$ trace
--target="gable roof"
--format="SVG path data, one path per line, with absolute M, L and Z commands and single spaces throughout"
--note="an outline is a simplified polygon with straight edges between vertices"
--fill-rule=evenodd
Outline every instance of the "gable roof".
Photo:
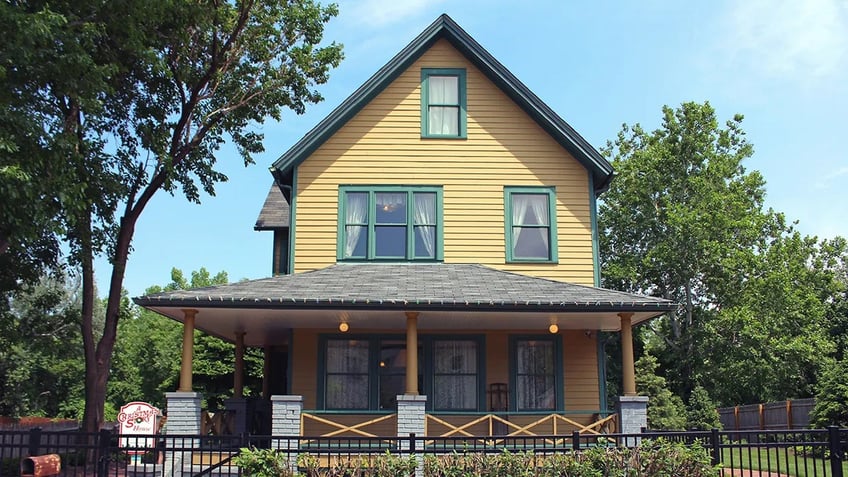
M 290 208 L 289 203 L 278 186 L 273 182 L 254 226 L 254 230 L 258 231 L 275 230 L 289 227 Z
M 449 42 L 517 104 L 592 174 L 595 193 L 599 194 L 607 188 L 613 175 L 613 169 L 609 162 L 590 144 L 446 14 L 442 14 L 428 27 L 278 159 L 272 164 L 271 171 L 282 183 L 287 183 L 293 169 L 304 160 L 404 71 L 438 40 L 444 39 Z

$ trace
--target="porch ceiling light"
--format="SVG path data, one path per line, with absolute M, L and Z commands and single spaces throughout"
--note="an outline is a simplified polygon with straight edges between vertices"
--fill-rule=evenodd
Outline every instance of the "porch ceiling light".
M 343 321 L 339 323 L 339 327 L 338 327 L 340 332 L 345 333 L 349 331 L 349 327 L 350 328 L 348 323 L 344 321 Z
M 551 334 L 555 334 L 558 333 L 559 329 L 558 325 L 556 323 L 552 323 L 549 327 L 548 329 Z

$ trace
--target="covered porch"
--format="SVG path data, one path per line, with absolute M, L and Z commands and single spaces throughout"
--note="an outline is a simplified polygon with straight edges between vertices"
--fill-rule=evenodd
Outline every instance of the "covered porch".
M 463 437 L 502 435 L 559 435 L 638 431 L 643 425 L 645 399 L 635 394 L 631 327 L 675 308 L 675 304 L 664 300 L 515 274 L 472 264 L 353 264 L 333 266 L 312 272 L 200 289 L 165 293 L 134 299 L 137 303 L 185 324 L 179 391 L 168 394 L 168 426 L 172 433 L 200 434 L 200 397 L 192 392 L 192 339 L 195 328 L 235 343 L 234 396 L 227 402 L 235 421 L 232 430 L 237 433 L 247 431 L 247 400 L 242 396 L 245 348 L 264 348 L 266 358 L 262 397 L 271 404 L 271 434 L 297 436 L 374 436 L 403 435 Z M 623 353 L 623 392 L 620 409 L 607 409 L 601 331 L 620 331 Z

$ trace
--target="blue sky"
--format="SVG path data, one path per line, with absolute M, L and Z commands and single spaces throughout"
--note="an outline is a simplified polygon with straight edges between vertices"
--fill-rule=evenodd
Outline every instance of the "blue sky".
M 340 0 L 340 15 L 327 27 L 326 38 L 345 44 L 345 60 L 320 89 L 326 100 L 303 115 L 285 114 L 282 121 L 257 126 L 265 135 L 266 152 L 258 156 L 256 165 L 245 169 L 233 148 L 224 148 L 218 156 L 219 169 L 230 177 L 228 182 L 217 186 L 217 197 L 204 197 L 201 205 L 189 204 L 184 198 L 159 191 L 138 223 L 124 282 L 131 296 L 139 296 L 150 285 L 168 283 L 172 266 L 188 273 L 205 266 L 210 272 L 227 271 L 231 280 L 270 276 L 271 233 L 252 230 L 271 180 L 269 165 L 443 12 L 449 15 L 592 144 L 599 148 L 616 135 L 623 123 L 640 123 L 649 130 L 659 126 L 662 105 L 676 106 L 685 101 L 710 101 L 722 122 L 737 113 L 745 114 L 743 127 L 756 151 L 746 168 L 761 171 L 767 182 L 767 205 L 786 214 L 803 233 L 821 237 L 848 236 L 848 199 L 841 184 L 848 179 L 848 155 L 845 148 L 848 108 L 848 3 L 844 0 L 764 0 L 689 2 L 670 0 L 614 1 L 416 0 Z M 105 294 L 111 267 L 102 259 L 96 264 L 100 295 Z

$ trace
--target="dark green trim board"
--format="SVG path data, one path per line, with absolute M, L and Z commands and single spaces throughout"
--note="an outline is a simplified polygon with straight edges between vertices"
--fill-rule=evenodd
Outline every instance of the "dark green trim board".
M 522 262 L 543 263 L 558 263 L 558 251 L 556 213 L 556 187 L 532 187 L 504 186 L 504 213 L 506 257 L 506 263 Z M 528 194 L 545 196 L 548 201 L 548 210 L 549 222 L 547 226 L 548 230 L 548 257 L 514 257 L 513 252 L 513 218 L 512 207 L 514 194 Z M 530 228 L 534 226 L 522 225 L 523 228 Z
M 437 41 L 444 38 L 520 107 L 594 176 L 595 191 L 599 193 L 606 189 L 613 173 L 610 163 L 591 145 L 466 32 L 447 15 L 441 15 L 437 19 L 329 114 L 272 165 L 274 177 L 284 177 L 337 131 L 411 65 Z
M 459 68 L 444 69 L 428 68 L 422 68 L 421 73 L 421 138 L 445 138 L 462 139 L 467 138 L 467 93 L 466 70 Z M 435 134 L 429 133 L 429 108 L 432 106 L 445 106 L 457 108 L 458 131 L 457 135 Z M 458 88 L 458 103 L 454 104 L 432 104 L 429 97 L 429 80 L 431 76 L 452 76 L 457 78 Z
M 597 202 L 593 184 L 594 180 L 592 174 L 588 174 L 589 182 L 589 193 L 592 248 L 593 268 L 593 278 L 595 287 L 599 287 L 601 279 L 599 256 L 599 235 L 597 215 Z
M 289 249 L 288 256 L 288 274 L 293 274 L 295 269 L 295 244 L 296 222 L 297 196 L 297 182 L 298 176 L 297 167 L 295 167 L 292 174 L 291 179 L 292 183 L 289 189 L 291 196 L 289 200 L 290 204 L 290 216 L 289 237 L 289 241 L 288 245 Z
M 555 409 L 537 409 L 540 411 L 552 411 L 565 412 L 564 397 L 565 392 L 564 383 L 564 371 L 562 336 L 559 334 L 548 334 L 544 335 L 509 335 L 509 401 L 510 411 L 535 411 L 537 410 L 519 409 L 518 405 L 516 392 L 517 384 L 517 347 L 519 341 L 548 341 L 553 343 L 554 347 L 554 364 L 555 368 L 554 372 L 555 400 Z
M 595 331 L 595 336 L 597 347 L 598 376 L 599 382 L 599 408 L 604 412 L 608 412 L 607 397 L 606 364 L 605 339 L 605 335 L 600 331 Z
M 369 261 L 400 262 L 410 261 L 423 262 L 435 262 L 442 261 L 444 252 L 443 235 L 443 190 L 441 186 L 374 185 L 340 185 L 338 196 L 337 239 L 337 260 L 346 262 Z M 406 194 L 406 216 L 405 223 L 385 224 L 377 223 L 376 210 L 376 195 L 380 193 Z M 392 256 L 378 256 L 376 246 L 376 229 L 380 226 L 404 228 L 406 236 L 406 249 L 404 255 Z M 415 224 L 414 197 L 418 193 L 435 194 L 435 222 L 431 224 Z M 415 253 L 416 227 L 422 225 L 435 227 L 435 247 L 432 257 L 417 257 Z M 350 192 L 367 194 L 367 214 L 363 222 L 347 223 L 347 196 Z M 359 240 L 366 240 L 365 254 L 360 256 L 345 257 L 346 226 L 359 226 L 365 229 Z

